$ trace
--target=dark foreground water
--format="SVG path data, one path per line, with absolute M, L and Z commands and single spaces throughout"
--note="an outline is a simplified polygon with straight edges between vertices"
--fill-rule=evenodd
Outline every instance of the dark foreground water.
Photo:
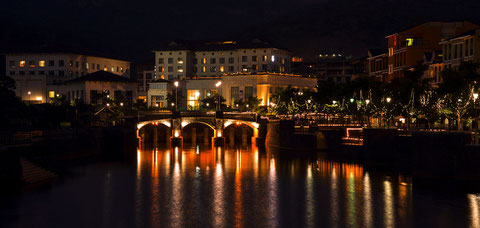
M 213 227 L 445 227 L 480 227 L 480 195 L 457 191 L 439 191 L 435 188 L 419 188 L 406 177 L 381 172 L 367 171 L 360 165 L 325 161 L 319 156 L 287 156 L 283 154 L 261 151 L 254 147 L 247 147 L 234 149 L 198 148 L 187 149 L 160 149 L 137 152 L 137 161 L 129 162 L 102 163 L 74 168 L 72 176 L 57 181 L 50 186 L 16 195 L 2 195 L 0 209 L 1 227 Z

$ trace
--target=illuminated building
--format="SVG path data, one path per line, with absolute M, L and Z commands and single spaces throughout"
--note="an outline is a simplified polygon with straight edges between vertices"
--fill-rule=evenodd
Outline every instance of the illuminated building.
M 182 41 L 172 41 L 166 46 L 155 51 L 155 68 L 157 77 L 171 80 L 201 77 L 218 77 L 225 73 L 238 73 L 273 72 L 286 73 L 290 72 L 291 59 L 290 52 L 277 48 L 266 42 L 256 39 L 249 42 L 232 41 L 210 42 Z
M 446 68 L 450 68 L 457 69 L 460 65 L 462 61 L 469 62 L 469 61 L 473 62 L 480 63 L 480 28 L 471 30 L 440 42 L 440 45 L 442 45 L 443 55 L 443 63 Z
M 387 82 L 399 77 L 403 77 L 405 70 L 411 69 L 419 63 L 423 62 L 425 53 L 431 53 L 437 50 L 441 50 L 440 42 L 478 27 L 477 25 L 476 25 L 466 21 L 462 22 L 430 22 L 417 25 L 396 33 L 386 36 L 388 43 L 388 76 L 386 80 Z
M 79 54 L 78 52 L 49 50 L 38 50 L 27 52 L 13 52 L 5 54 L 6 70 L 6 75 L 12 77 L 16 82 L 16 95 L 24 101 L 35 103 L 44 103 L 55 98 L 56 95 L 64 94 L 63 89 L 65 81 L 80 77 L 100 70 L 107 71 L 117 76 L 130 77 L 130 62 L 111 58 L 99 57 L 93 54 Z
M 436 51 L 432 52 L 428 52 L 424 54 L 424 60 L 423 64 L 428 67 L 427 68 L 424 72 L 423 79 L 429 79 L 428 81 L 430 85 L 435 86 L 439 84 L 442 80 L 441 76 L 441 72 L 444 68 L 444 64 L 442 60 L 443 56 L 441 49 Z
M 72 102 L 76 100 L 82 100 L 86 104 L 104 104 L 105 98 L 117 99 L 124 98 L 127 105 L 129 105 L 135 102 L 138 82 L 134 80 L 124 77 L 119 77 L 119 76 L 109 72 L 100 70 L 96 72 L 64 82 L 66 83 L 63 89 L 68 101 Z
M 137 99 L 144 100 L 144 102 L 147 102 L 147 92 L 149 88 L 149 83 L 157 78 L 154 77 L 155 74 L 153 60 L 152 63 L 143 63 L 132 65 L 132 71 L 136 72 L 136 78 L 138 82 L 138 84 Z
M 387 54 L 388 50 L 386 49 L 372 49 L 368 50 L 368 63 L 369 61 L 368 70 L 369 76 L 374 78 L 378 81 L 385 81 L 388 76 L 388 56 Z
M 168 92 L 173 90 L 172 89 L 172 82 L 164 79 L 158 79 L 151 81 L 149 84 L 149 88 L 147 94 L 147 103 L 148 107 L 164 108 L 169 106 L 168 105 L 167 100 Z

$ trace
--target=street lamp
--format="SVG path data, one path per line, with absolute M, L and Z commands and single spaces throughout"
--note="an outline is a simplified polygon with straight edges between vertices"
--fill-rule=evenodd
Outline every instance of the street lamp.
M 365 100 L 367 106 L 370 102 L 371 101 L 367 99 L 368 100 Z
M 334 105 L 338 102 L 334 100 L 332 102 Z
M 215 85 L 218 90 L 217 94 L 218 94 L 217 110 L 218 111 L 220 111 L 220 106 L 221 108 L 220 103 L 221 101 L 219 100 L 221 99 L 220 96 L 220 87 L 222 83 L 222 81 L 218 81 Z
M 392 98 L 388 97 L 386 99 L 387 103 L 390 103 L 391 99 Z
M 175 111 L 179 110 L 177 108 L 178 104 L 177 106 L 178 102 L 178 90 L 179 82 L 177 81 L 174 82 L 175 87 L 175 91 L 176 95 L 175 100 Z
M 352 98 L 350 98 L 350 103 L 353 103 L 354 101 L 354 99 Z

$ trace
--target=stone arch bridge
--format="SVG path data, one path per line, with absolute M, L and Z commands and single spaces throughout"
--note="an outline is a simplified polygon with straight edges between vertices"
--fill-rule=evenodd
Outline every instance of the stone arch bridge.
M 213 130 L 214 134 L 212 141 L 215 146 L 221 146 L 225 143 L 224 130 L 227 127 L 233 124 L 243 124 L 251 128 L 253 132 L 252 142 L 259 143 L 264 143 L 266 132 L 266 125 L 268 121 L 261 119 L 256 113 L 244 112 L 226 112 L 219 111 L 215 112 L 146 112 L 139 114 L 136 131 L 141 146 L 142 138 L 139 133 L 142 128 L 149 125 L 157 126 L 159 125 L 163 125 L 169 129 L 170 135 L 170 141 L 172 146 L 181 146 L 183 143 L 183 129 L 189 125 L 195 123 L 206 125 Z

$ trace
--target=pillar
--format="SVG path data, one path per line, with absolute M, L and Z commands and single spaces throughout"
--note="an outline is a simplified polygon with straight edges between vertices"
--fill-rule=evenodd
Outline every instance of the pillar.
M 171 143 L 171 147 L 178 147 L 183 146 L 183 138 L 181 134 L 181 118 L 174 118 L 176 119 L 172 119 L 171 123 L 172 135 L 170 139 Z
M 165 133 L 166 137 L 166 141 L 165 139 L 166 142 L 165 142 L 167 146 L 170 146 L 171 145 L 171 141 L 170 139 L 172 135 L 170 134 L 172 133 L 171 128 L 167 128 L 166 131 L 166 135 Z
M 224 132 L 224 126 L 223 115 L 222 118 L 218 118 L 218 113 L 215 122 L 216 122 L 215 129 L 215 134 L 213 140 L 213 145 L 216 146 L 224 146 L 225 143 L 225 139 L 223 134 Z

